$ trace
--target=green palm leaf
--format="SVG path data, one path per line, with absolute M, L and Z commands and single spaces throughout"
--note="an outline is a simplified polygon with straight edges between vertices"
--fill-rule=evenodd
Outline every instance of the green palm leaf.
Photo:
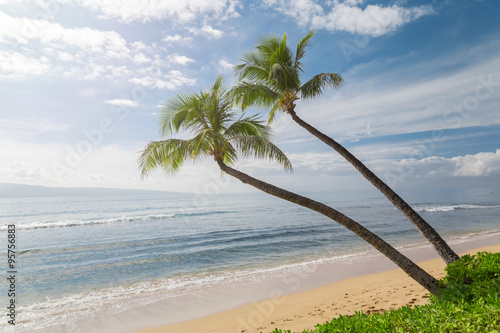
M 258 83 L 252 83 L 243 81 L 239 83 L 233 88 L 231 93 L 233 101 L 241 108 L 244 110 L 245 109 L 252 106 L 263 107 L 272 107 L 275 103 L 275 101 L 279 98 L 279 94 L 277 92 L 266 85 Z
M 256 116 L 245 117 L 243 115 L 236 119 L 236 113 L 232 108 L 234 104 L 231 98 L 235 95 L 234 90 L 227 90 L 222 77 L 218 77 L 213 85 L 205 92 L 186 94 L 178 94 L 166 101 L 160 115 L 160 132 L 165 136 L 176 133 L 182 130 L 190 132 L 192 136 L 190 140 L 170 139 L 150 142 L 141 153 L 139 160 L 139 167 L 143 176 L 147 176 L 152 170 L 159 167 L 169 174 L 173 174 L 179 170 L 185 161 L 189 160 L 193 161 L 209 157 L 216 159 L 220 158 L 227 164 L 234 164 L 238 159 L 238 155 L 241 154 L 246 157 L 254 157 L 277 161 L 282 164 L 285 170 L 291 170 L 291 164 L 283 152 L 269 141 L 270 133 L 269 128 Z
M 250 136 L 243 136 L 233 137 L 231 140 L 244 157 L 254 157 L 260 159 L 264 159 L 273 160 L 278 162 L 283 165 L 286 171 L 292 171 L 293 169 L 291 163 L 284 153 L 276 146 L 266 138 L 262 137 L 249 135 Z
M 302 72 L 303 72 L 303 63 L 302 65 L 301 60 L 306 54 L 306 48 L 310 45 L 309 43 L 311 39 L 315 34 L 316 33 L 313 29 L 304 37 L 298 42 L 296 51 L 295 62 L 294 66 Z
M 253 106 L 270 109 L 268 121 L 272 123 L 278 111 L 294 113 L 295 101 L 300 98 L 311 98 L 319 96 L 326 87 L 340 87 L 344 81 L 340 75 L 331 73 L 315 75 L 311 80 L 302 85 L 300 77 L 304 70 L 302 59 L 306 56 L 306 51 L 315 32 L 311 31 L 298 42 L 295 53 L 287 46 L 287 37 L 286 33 L 280 38 L 276 36 L 269 36 L 261 38 L 253 51 L 246 54 L 240 59 L 244 62 L 236 66 L 236 74 L 240 81 L 233 91 L 233 96 L 239 106 L 243 109 Z
M 327 87 L 338 88 L 344 83 L 343 79 L 340 75 L 332 73 L 322 73 L 315 76 L 305 83 L 300 89 L 301 93 L 301 97 L 307 99 L 316 97 L 322 94 L 323 90 Z
M 151 171 L 156 168 L 161 168 L 168 174 L 176 174 L 182 166 L 185 160 L 193 158 L 193 155 L 190 148 L 189 141 L 176 139 L 168 139 L 170 140 L 155 141 L 149 142 L 143 151 L 142 151 L 138 161 L 139 162 L 139 166 L 142 176 L 148 176 Z

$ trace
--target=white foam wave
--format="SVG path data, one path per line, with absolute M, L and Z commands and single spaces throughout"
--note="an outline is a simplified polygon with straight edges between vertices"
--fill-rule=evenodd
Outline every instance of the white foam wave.
M 469 205 L 463 204 L 461 205 L 448 205 L 430 206 L 416 207 L 415 209 L 416 211 L 437 212 L 444 212 L 463 209 L 481 209 L 496 208 L 500 208 L 500 206 L 499 205 L 495 206 L 479 205 Z
M 456 243 L 460 243 L 467 242 L 473 240 L 478 240 L 494 236 L 500 235 L 500 230 L 487 230 L 489 231 L 475 232 L 474 232 L 459 236 L 452 239 L 451 242 Z
M 36 222 L 17 224 L 16 229 L 24 230 L 46 228 L 70 227 L 88 225 L 94 225 L 114 223 L 124 223 L 138 221 L 151 220 L 171 218 L 175 217 L 175 214 L 150 214 L 152 215 L 138 216 L 125 216 L 113 218 L 105 219 L 77 220 L 44 221 L 34 221 Z M 7 230 L 7 225 L 0 226 L 0 231 Z
M 257 282 L 268 277 L 282 277 L 295 273 L 310 273 L 315 271 L 318 265 L 335 261 L 343 261 L 366 257 L 367 252 L 325 258 L 320 258 L 309 261 L 294 262 L 277 266 L 259 267 L 180 276 L 140 282 L 129 285 L 98 289 L 66 295 L 60 298 L 47 298 L 43 301 L 32 304 L 21 306 L 18 311 L 19 317 L 24 319 L 16 327 L 18 333 L 77 321 L 80 319 L 95 316 L 109 316 L 133 308 L 162 300 L 187 294 L 196 295 L 211 287 L 235 285 L 247 285 L 252 282 Z M 3 326 L 0 322 L 0 331 Z

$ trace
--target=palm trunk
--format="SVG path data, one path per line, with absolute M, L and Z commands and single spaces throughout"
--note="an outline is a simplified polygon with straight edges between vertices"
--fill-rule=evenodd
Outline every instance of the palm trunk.
M 321 132 L 298 117 L 294 110 L 287 110 L 295 122 L 335 150 L 349 162 L 369 181 L 397 207 L 415 226 L 425 238 L 427 238 L 447 265 L 460 258 L 442 238 L 433 227 L 428 224 L 417 212 L 386 184 L 371 171 L 360 161 L 346 149 L 334 140 Z
M 217 157 L 215 159 L 222 171 L 238 179 L 244 183 L 248 184 L 262 191 L 272 195 L 308 208 L 318 212 L 336 221 L 350 230 L 359 236 L 382 253 L 397 265 L 412 278 L 425 288 L 431 293 L 439 297 L 439 288 L 436 283 L 436 279 L 409 259 L 379 237 L 355 221 L 332 208 L 316 201 L 285 190 L 270 184 L 266 183 L 234 169 L 224 164 L 221 158 Z

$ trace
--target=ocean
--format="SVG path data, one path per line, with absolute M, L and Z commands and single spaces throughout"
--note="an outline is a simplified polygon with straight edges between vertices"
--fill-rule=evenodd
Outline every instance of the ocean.
M 39 329 L 67 331 L 75 323 L 94 318 L 105 318 L 153 304 L 166 303 L 188 297 L 195 298 L 206 292 L 225 290 L 227 299 L 232 297 L 230 291 L 240 286 L 248 292 L 248 286 L 265 279 L 283 279 L 293 271 L 311 264 L 319 266 L 339 262 L 361 261 L 376 253 L 368 244 L 337 223 L 317 213 L 260 192 L 241 194 L 219 194 L 205 195 L 164 193 L 141 195 L 45 197 L 0 199 L 0 238 L 4 254 L 0 303 L 4 309 L 0 329 L 9 333 L 13 326 L 7 323 L 10 298 L 7 294 L 7 255 L 8 225 L 15 225 L 16 276 L 15 287 L 16 323 L 14 332 L 29 332 Z M 483 188 L 429 193 L 403 193 L 406 199 L 451 245 L 500 235 L 500 192 L 496 189 Z M 429 247 L 425 240 L 407 219 L 377 192 L 353 192 L 349 193 L 312 193 L 307 196 L 332 206 L 365 226 L 396 247 L 401 249 Z M 242 293 L 232 306 L 253 301 Z M 115 332 L 129 332 L 137 328 L 116 328 Z M 150 326 L 153 322 L 137 324 L 139 328 Z M 224 310 L 213 303 L 211 311 Z

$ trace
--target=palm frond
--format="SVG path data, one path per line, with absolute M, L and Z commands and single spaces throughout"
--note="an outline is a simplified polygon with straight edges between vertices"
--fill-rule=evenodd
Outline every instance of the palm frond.
M 227 165 L 232 165 L 236 163 L 238 159 L 238 152 L 230 142 L 225 142 L 223 149 L 224 153 L 223 158 L 223 162 Z
M 194 93 L 188 94 L 177 94 L 165 102 L 163 108 L 161 109 L 159 118 L 160 132 L 163 136 L 167 136 L 183 129 L 186 130 L 195 132 L 207 127 L 207 124 L 203 116 L 203 112 L 202 95 Z
M 343 78 L 339 74 L 329 73 L 322 73 L 315 76 L 308 81 L 300 88 L 301 96 L 302 98 L 307 99 L 314 98 L 322 94 L 324 88 L 329 87 L 337 88 L 341 86 L 344 82 Z
M 160 133 L 165 136 L 174 133 L 178 131 L 186 116 L 188 111 L 192 106 L 189 104 L 193 101 L 190 100 L 190 96 L 186 94 L 178 94 L 173 97 L 169 99 L 163 104 L 159 117 Z
M 213 148 L 213 131 L 209 130 L 205 130 L 197 135 L 193 138 L 188 141 L 190 156 L 192 159 L 196 159 L 198 156 L 209 155 Z
M 275 35 L 264 36 L 260 38 L 256 47 L 254 48 L 258 50 L 260 58 L 265 60 L 265 61 L 269 62 L 271 58 L 275 55 L 276 50 L 282 46 L 283 42 L 286 44 L 287 34 L 285 33 L 281 38 Z
M 154 168 L 162 168 L 167 174 L 175 174 L 187 160 L 195 160 L 211 156 L 215 158 L 221 157 L 227 165 L 237 162 L 239 152 L 246 156 L 276 160 L 282 164 L 286 170 L 291 170 L 291 165 L 285 154 L 269 142 L 269 129 L 256 115 L 247 117 L 243 115 L 235 120 L 236 112 L 231 108 L 235 105 L 232 99 L 238 90 L 227 90 L 221 75 L 208 90 L 198 93 L 178 94 L 166 101 L 160 116 L 161 131 L 165 135 L 184 130 L 190 131 L 193 136 L 191 140 L 170 139 L 149 142 L 141 154 L 138 161 L 142 175 L 147 176 Z M 276 107 L 274 102 L 280 95 L 266 86 L 253 84 L 245 86 L 240 84 L 239 89 L 246 89 L 253 92 L 263 104 L 267 103 Z
M 267 80 L 269 74 L 266 65 L 267 62 L 264 56 L 260 53 L 251 51 L 244 54 L 242 58 L 240 59 L 243 63 L 235 66 L 236 74 L 240 80 L 246 79 L 250 80 L 254 80 L 258 81 Z
M 340 75 L 331 73 L 323 73 L 315 76 L 303 85 L 300 77 L 303 72 L 304 66 L 301 61 L 305 57 L 307 48 L 316 32 L 312 30 L 298 42 L 295 55 L 287 45 L 287 37 L 286 33 L 280 38 L 276 36 L 268 36 L 260 39 L 254 51 L 246 54 L 242 59 L 244 63 L 238 66 L 240 82 L 233 90 L 234 100 L 244 109 L 250 106 L 266 107 L 270 108 L 268 122 L 272 123 L 278 111 L 292 110 L 295 106 L 295 101 L 300 98 L 313 98 L 319 96 L 326 87 L 340 87 L 344 81 Z
M 276 161 L 282 165 L 286 171 L 292 171 L 293 169 L 291 163 L 284 152 L 283 152 L 275 145 L 271 141 L 264 137 L 249 135 L 234 137 L 230 140 L 234 145 L 241 153 L 245 157 L 253 157 L 261 159 L 266 159 L 272 161 Z
M 259 119 L 257 115 L 253 116 L 239 119 L 231 124 L 224 133 L 224 136 L 229 140 L 233 137 L 241 136 L 245 135 L 265 137 L 268 138 L 270 135 L 270 131 L 269 127 L 265 126 L 263 122 Z
M 230 92 L 231 98 L 235 103 L 239 107 L 244 110 L 245 109 L 252 106 L 265 108 L 272 107 L 279 98 L 279 93 L 275 91 L 266 85 L 258 83 L 249 82 L 245 81 L 241 81 Z
M 270 124 L 274 122 L 276 115 L 277 111 L 280 111 L 281 109 L 278 103 L 277 103 L 273 105 L 273 106 L 270 110 L 269 114 L 268 115 L 268 124 Z
M 152 141 L 148 143 L 138 159 L 139 168 L 141 172 L 142 176 L 146 176 L 153 170 L 157 168 L 162 168 L 167 174 L 175 174 L 182 166 L 185 160 L 196 158 L 192 153 L 187 140 L 173 139 L 167 139 L 169 140 L 156 141 Z
M 303 72 L 303 63 L 302 65 L 301 60 L 306 54 L 306 48 L 310 45 L 310 41 L 313 36 L 317 33 L 313 30 L 310 31 L 310 32 L 297 43 L 297 47 L 296 51 L 294 67 L 295 67 L 302 72 Z

